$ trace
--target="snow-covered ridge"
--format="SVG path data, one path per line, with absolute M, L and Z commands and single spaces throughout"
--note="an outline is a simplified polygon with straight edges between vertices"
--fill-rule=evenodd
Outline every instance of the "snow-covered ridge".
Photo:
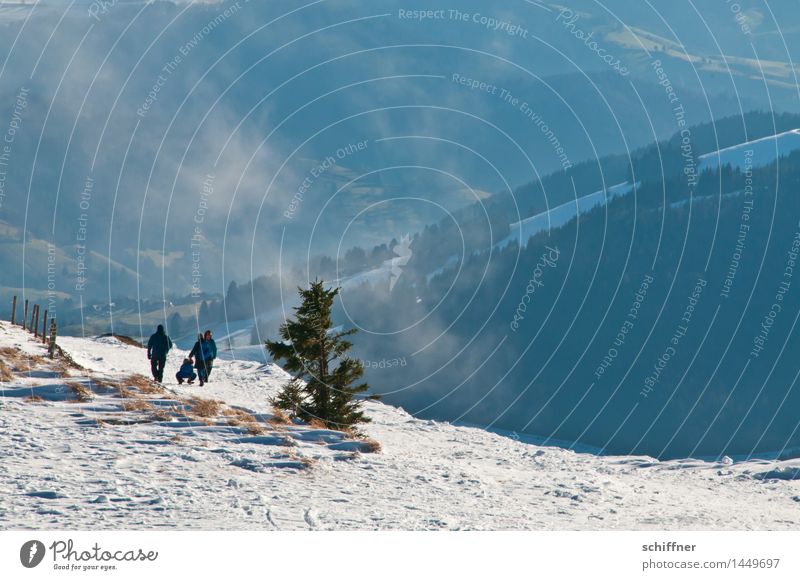
M 510 234 L 495 245 L 495 249 L 502 249 L 515 240 L 521 246 L 525 246 L 530 238 L 541 232 L 554 228 L 562 227 L 578 215 L 586 213 L 616 197 L 625 195 L 633 191 L 634 187 L 628 181 L 606 188 L 608 189 L 596 191 L 517 222 L 510 224 Z
M 380 453 L 366 453 L 362 442 L 339 432 L 302 425 L 272 425 L 268 398 L 287 378 L 278 367 L 237 360 L 219 361 L 206 388 L 167 384 L 168 392 L 143 393 L 140 383 L 130 384 L 128 398 L 120 398 L 119 386 L 148 367 L 143 350 L 111 338 L 62 338 L 61 345 L 84 370 L 45 359 L 43 347 L 20 329 L 0 322 L 0 352 L 7 371 L 0 381 L 0 448 L 2 452 L 0 518 L 3 528 L 74 529 L 613 529 L 795 529 L 800 522 L 800 481 L 787 481 L 800 472 L 800 460 L 703 463 L 695 460 L 660 462 L 648 457 L 602 457 L 525 443 L 478 429 L 416 419 L 401 410 L 375 401 L 366 404 L 373 422 L 363 429 L 383 447 Z M 199 397 L 222 402 L 219 409 L 194 418 L 180 416 L 180 401 Z M 184 352 L 172 351 L 167 367 L 174 370 Z M 159 410 L 164 420 L 145 420 Z
M 701 170 L 713 169 L 719 166 L 729 165 L 743 169 L 749 164 L 752 168 L 767 166 L 780 157 L 785 156 L 800 148 L 800 129 L 794 129 L 789 131 L 742 143 L 699 156 L 699 166 Z
M 628 181 L 604 189 L 596 191 L 517 222 L 510 224 L 510 234 L 494 246 L 500 250 L 515 240 L 521 246 L 525 246 L 531 237 L 541 232 L 564 225 L 577 216 L 604 204 L 613 198 L 629 194 L 635 189 Z M 789 131 L 742 143 L 699 156 L 699 170 L 711 169 L 728 164 L 743 169 L 749 166 L 753 168 L 766 166 L 800 148 L 800 129 L 794 129 Z

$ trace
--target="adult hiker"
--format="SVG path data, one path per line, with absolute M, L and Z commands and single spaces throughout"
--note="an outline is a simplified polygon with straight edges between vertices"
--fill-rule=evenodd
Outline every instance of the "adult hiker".
M 199 380 L 200 387 L 208 381 L 213 365 L 214 360 L 217 356 L 217 347 L 210 330 L 206 330 L 203 335 L 198 335 L 198 339 L 189 354 L 189 358 L 194 358 Z
M 173 344 L 170 338 L 165 332 L 163 325 L 158 325 L 155 333 L 150 338 L 147 345 L 147 356 L 151 363 L 151 370 L 154 380 L 160 383 L 162 382 L 164 369 L 168 352 L 172 348 Z

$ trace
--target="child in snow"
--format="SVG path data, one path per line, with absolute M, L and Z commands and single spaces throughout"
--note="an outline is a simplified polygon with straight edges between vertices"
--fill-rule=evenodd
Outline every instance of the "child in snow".
M 193 366 L 193 362 L 191 358 L 185 358 L 180 369 L 176 375 L 176 378 L 179 384 L 183 384 L 183 379 L 188 379 L 188 384 L 192 385 L 197 376 L 194 372 Z

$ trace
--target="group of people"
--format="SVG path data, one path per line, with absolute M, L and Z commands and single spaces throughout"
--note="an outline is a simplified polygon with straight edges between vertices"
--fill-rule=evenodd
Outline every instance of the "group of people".
M 217 353 L 217 347 L 210 330 L 206 330 L 204 334 L 199 334 L 197 339 L 187 358 L 184 358 L 183 363 L 175 376 L 179 384 L 183 384 L 184 380 L 193 385 L 195 380 L 199 378 L 199 385 L 203 386 L 208 381 Z M 156 332 L 149 339 L 147 346 L 147 356 L 151 363 L 151 370 L 154 380 L 161 384 L 168 353 L 172 348 L 173 344 L 170 338 L 166 333 L 163 325 L 158 325 Z

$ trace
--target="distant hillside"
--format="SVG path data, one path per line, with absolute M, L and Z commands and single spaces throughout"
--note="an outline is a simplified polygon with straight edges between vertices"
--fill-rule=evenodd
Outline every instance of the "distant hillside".
M 588 444 L 617 453 L 641 452 L 658 456 L 740 454 L 777 450 L 800 443 L 793 410 L 800 402 L 792 386 L 799 367 L 791 353 L 800 347 L 794 328 L 800 309 L 800 286 L 793 280 L 800 216 L 795 197 L 800 178 L 800 150 L 769 165 L 704 171 L 695 187 L 687 187 L 684 172 L 669 173 L 663 182 L 646 169 L 655 151 L 651 148 L 637 155 L 639 185 L 631 193 L 616 198 L 549 232 L 543 231 L 521 248 L 517 242 L 464 255 L 455 251 L 459 241 L 432 227 L 418 238 L 419 250 L 391 293 L 380 282 L 345 289 L 340 317 L 366 330 L 355 341 L 368 361 L 385 361 L 371 370 L 370 381 L 387 395 L 387 399 L 423 416 L 461 420 Z M 429 276 L 433 254 L 424 249 L 436 247 L 439 256 L 455 253 L 459 259 Z

